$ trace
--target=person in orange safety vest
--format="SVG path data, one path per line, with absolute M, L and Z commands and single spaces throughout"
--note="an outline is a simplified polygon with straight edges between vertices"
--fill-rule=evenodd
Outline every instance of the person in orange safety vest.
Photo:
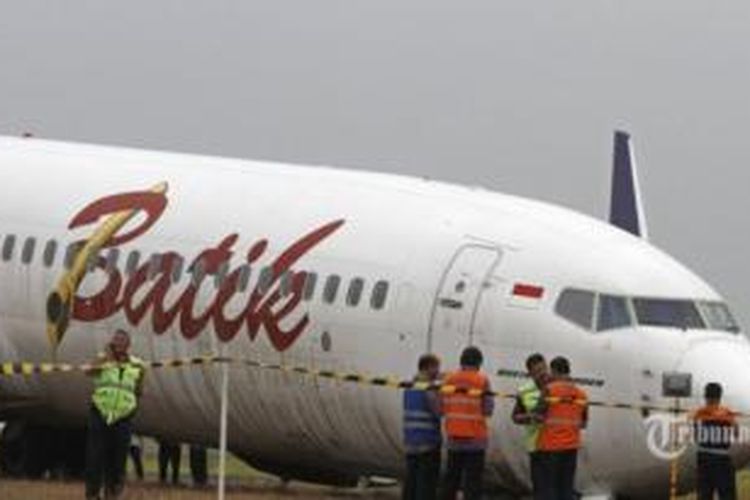
M 484 356 L 478 348 L 471 346 L 463 350 L 460 361 L 461 366 L 459 370 L 448 375 L 443 382 L 442 410 L 444 419 L 444 429 L 447 440 L 446 446 L 448 454 L 443 493 L 444 500 L 454 500 L 459 490 L 463 492 L 463 500 L 475 500 L 481 498 L 482 486 L 482 477 L 488 440 L 488 431 L 487 418 L 491 416 L 494 410 L 494 402 L 488 377 L 480 371 Z
M 539 435 L 538 450 L 542 453 L 547 477 L 542 486 L 542 498 L 553 500 L 573 500 L 576 496 L 574 489 L 578 450 L 581 446 L 582 429 L 586 427 L 588 417 L 587 404 L 587 394 L 570 379 L 570 363 L 565 357 L 557 357 L 550 362 L 551 380 L 546 386 L 545 395 L 547 402 L 547 409 Z

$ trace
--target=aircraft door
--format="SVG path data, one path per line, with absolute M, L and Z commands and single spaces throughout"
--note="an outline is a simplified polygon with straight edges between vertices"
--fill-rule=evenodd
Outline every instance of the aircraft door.
M 432 308 L 427 350 L 450 359 L 454 359 L 463 348 L 473 343 L 473 329 L 478 305 L 482 294 L 487 287 L 487 281 L 500 261 L 502 253 L 499 248 L 486 245 L 468 244 L 459 248 L 451 260 L 442 277 Z

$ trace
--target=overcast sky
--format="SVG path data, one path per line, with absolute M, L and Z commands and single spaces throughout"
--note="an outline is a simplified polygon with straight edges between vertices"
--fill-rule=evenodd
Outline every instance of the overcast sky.
M 41 137 L 304 163 L 318 163 L 419 175 L 470 184 L 559 203 L 600 217 L 607 213 L 612 129 L 623 126 L 634 134 L 652 240 L 702 275 L 726 295 L 745 325 L 750 325 L 750 277 L 747 269 L 750 162 L 750 3 L 746 0 L 454 0 L 403 0 L 81 1 L 0 0 L 0 133 L 15 135 L 30 130 Z

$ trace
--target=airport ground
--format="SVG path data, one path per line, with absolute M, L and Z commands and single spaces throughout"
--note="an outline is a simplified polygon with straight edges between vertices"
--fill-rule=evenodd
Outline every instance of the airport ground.
M 367 499 L 394 500 L 400 498 L 398 486 L 339 488 L 294 482 L 285 485 L 277 478 L 257 471 L 230 454 L 227 463 L 227 499 L 232 500 L 246 499 L 259 500 L 284 500 L 299 499 L 322 500 L 363 500 Z M 158 469 L 155 444 L 148 439 L 144 452 L 145 479 L 141 481 L 134 479 L 132 464 L 128 462 L 128 488 L 123 500 L 207 500 L 216 498 L 216 472 L 218 468 L 218 453 L 214 450 L 209 450 L 209 469 L 211 477 L 209 486 L 202 488 L 192 488 L 188 466 L 187 447 L 183 447 L 180 485 L 162 484 L 158 481 Z M 76 500 L 83 497 L 83 484 L 79 482 L 68 482 L 52 480 L 27 481 L 0 477 L 0 500 L 13 500 L 41 499 L 48 500 Z M 746 470 L 738 474 L 738 498 L 750 498 L 750 471 Z M 686 495 L 679 500 L 695 500 L 695 495 Z

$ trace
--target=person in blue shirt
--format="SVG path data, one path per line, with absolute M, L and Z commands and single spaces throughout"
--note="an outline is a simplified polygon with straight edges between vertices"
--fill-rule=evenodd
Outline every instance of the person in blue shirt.
M 440 397 L 437 390 L 424 390 L 426 386 L 431 386 L 438 382 L 440 370 L 440 359 L 434 355 L 426 354 L 420 357 L 418 364 L 418 374 L 413 378 L 419 387 L 405 390 L 403 398 L 403 422 L 407 469 L 402 494 L 403 500 L 435 500 L 437 496 L 437 489 L 440 472 L 442 439 Z

